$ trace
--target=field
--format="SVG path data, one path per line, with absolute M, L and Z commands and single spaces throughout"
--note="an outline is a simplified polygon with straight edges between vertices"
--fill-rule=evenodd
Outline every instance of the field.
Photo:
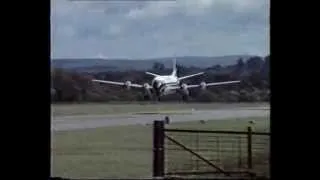
M 128 126 L 120 126 L 81 130 L 76 131 L 52 132 L 52 176 L 58 177 L 79 178 L 133 178 L 150 177 L 152 170 L 152 127 L 145 125 L 132 125 Z M 192 122 L 177 123 L 166 125 L 169 127 L 175 127 L 193 129 L 228 130 L 245 130 L 248 125 L 249 120 L 255 120 L 254 131 L 269 131 L 269 118 L 253 117 L 252 118 L 240 119 L 210 120 L 203 124 L 198 121 Z
M 144 102 L 139 104 L 137 103 L 130 103 L 124 104 L 124 103 L 92 104 L 57 104 L 51 105 L 52 113 L 53 116 L 59 116 L 78 115 L 97 114 L 95 115 L 104 114 L 116 114 L 136 112 L 153 112 L 166 111 L 183 110 L 200 109 L 202 110 L 211 109 L 239 107 L 245 107 L 260 106 L 267 105 L 267 103 L 225 103 L 177 103 L 156 103 Z

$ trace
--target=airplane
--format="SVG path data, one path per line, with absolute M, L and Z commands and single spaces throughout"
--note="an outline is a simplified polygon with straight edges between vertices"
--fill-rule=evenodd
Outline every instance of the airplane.
M 207 87 L 228 84 L 239 83 L 239 80 L 233 81 L 216 82 L 210 83 L 202 82 L 199 84 L 194 85 L 190 85 L 180 82 L 186 79 L 204 74 L 204 72 L 200 72 L 198 73 L 180 77 L 177 76 L 177 72 L 176 59 L 173 59 L 173 69 L 171 74 L 167 75 L 161 75 L 149 72 L 145 72 L 145 73 L 154 77 L 152 81 L 151 80 L 151 85 L 147 83 L 139 84 L 131 83 L 131 81 L 120 82 L 94 79 L 91 81 L 95 82 L 107 84 L 118 85 L 125 87 L 129 90 L 132 88 L 142 88 L 145 92 L 149 99 L 153 99 L 155 94 L 155 97 L 159 102 L 161 97 L 171 94 L 177 93 L 181 95 L 184 101 L 187 101 L 189 96 L 189 88 L 201 88 L 201 90 L 206 90 Z

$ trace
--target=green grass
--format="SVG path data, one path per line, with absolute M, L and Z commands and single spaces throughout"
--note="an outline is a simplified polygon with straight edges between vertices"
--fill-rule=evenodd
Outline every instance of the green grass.
M 182 110 L 201 109 L 216 109 L 226 107 L 240 107 L 238 106 L 244 107 L 248 106 L 261 105 L 261 103 L 237 103 L 233 104 L 221 103 L 178 103 L 180 104 L 174 103 L 160 103 L 156 104 L 145 102 L 138 104 L 139 103 L 131 104 L 55 104 L 51 105 L 52 113 L 53 116 L 79 115 L 94 114 L 117 114 L 121 113 L 142 112 L 154 112 Z M 266 105 L 265 103 L 262 105 Z
M 53 175 L 63 177 L 78 177 L 84 178 L 97 177 L 101 178 L 105 177 L 112 178 L 124 176 L 125 177 L 138 177 L 142 175 L 150 175 L 150 167 L 149 167 L 151 159 L 152 132 L 151 128 L 140 126 L 126 126 L 122 127 L 115 127 L 101 128 L 69 132 L 59 132 L 53 134 L 53 145 L 52 149 L 53 157 Z
M 121 126 L 82 130 L 77 131 L 57 132 L 52 132 L 52 176 L 75 178 L 131 178 L 147 177 L 151 176 L 152 168 L 152 126 L 131 125 L 129 126 Z M 208 121 L 204 124 L 197 122 L 174 123 L 166 126 L 172 128 L 197 129 L 226 130 L 245 130 L 249 120 L 255 120 L 254 130 L 259 131 L 268 131 L 269 123 L 268 118 L 253 118 L 233 120 L 213 121 Z

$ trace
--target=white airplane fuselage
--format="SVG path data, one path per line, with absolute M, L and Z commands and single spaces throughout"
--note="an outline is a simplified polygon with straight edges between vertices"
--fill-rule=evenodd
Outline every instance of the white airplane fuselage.
M 204 90 L 209 86 L 215 86 L 219 85 L 235 83 L 239 83 L 240 81 L 239 80 L 235 81 L 228 81 L 212 83 L 208 83 L 202 82 L 199 84 L 190 84 L 180 83 L 185 79 L 201 75 L 205 72 L 201 72 L 194 74 L 178 77 L 177 72 L 176 60 L 174 58 L 173 60 L 173 69 L 171 74 L 167 75 L 161 75 L 149 72 L 145 72 L 145 73 L 154 77 L 152 81 L 151 80 L 151 85 L 147 83 L 141 84 L 131 83 L 131 81 L 122 82 L 102 80 L 93 79 L 92 81 L 97 82 L 103 83 L 123 86 L 129 89 L 132 87 L 139 88 L 143 88 L 148 96 L 151 98 L 154 97 L 159 97 L 171 94 L 177 93 L 181 94 L 183 98 L 188 97 L 189 95 L 189 89 L 192 88 L 200 88 Z
M 156 91 L 159 96 L 163 96 L 176 93 L 177 91 L 177 89 L 173 87 L 175 87 L 179 86 L 180 82 L 178 78 L 174 75 L 166 75 L 162 76 L 157 76 L 152 80 L 151 85 L 155 91 Z

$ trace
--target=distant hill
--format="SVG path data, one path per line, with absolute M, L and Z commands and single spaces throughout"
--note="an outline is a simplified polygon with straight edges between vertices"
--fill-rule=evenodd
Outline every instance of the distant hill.
M 166 68 L 171 68 L 172 62 L 173 57 L 164 57 L 166 58 L 146 59 L 141 60 L 131 59 L 133 60 L 127 59 L 52 59 L 51 64 L 53 68 L 59 68 L 83 72 L 93 72 L 114 71 L 125 71 L 130 69 L 133 70 L 147 70 L 151 68 L 155 62 L 160 62 L 164 64 Z M 239 58 L 246 60 L 253 56 L 245 55 L 232 55 L 230 56 L 211 57 L 201 56 L 192 56 L 176 57 L 178 64 L 187 67 L 207 68 L 215 65 L 219 64 L 223 66 L 228 65 L 235 64 Z

